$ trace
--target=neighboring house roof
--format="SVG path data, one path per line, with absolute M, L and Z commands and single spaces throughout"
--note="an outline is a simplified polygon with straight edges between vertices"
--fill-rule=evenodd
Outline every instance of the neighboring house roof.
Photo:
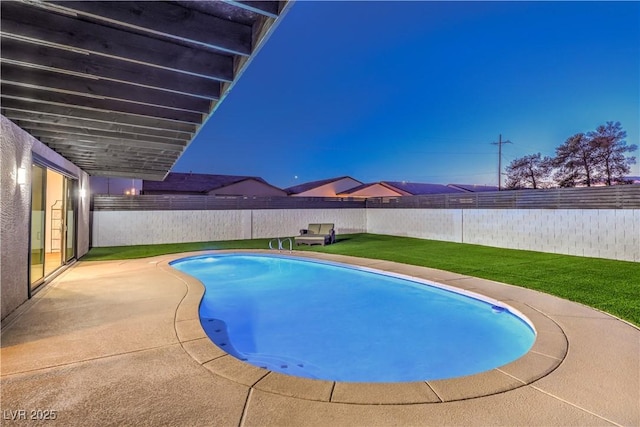
M 380 182 L 370 183 L 360 185 L 341 192 L 339 195 L 344 196 L 356 195 L 356 193 L 361 193 L 357 196 L 374 197 L 390 196 L 389 192 L 396 193 L 393 195 L 399 196 L 406 195 L 406 193 L 399 190 L 384 183 Z
M 458 193 L 464 190 L 449 187 L 445 185 L 437 184 L 422 183 L 400 182 L 383 181 L 382 183 L 407 193 L 410 195 L 443 194 L 450 193 Z
M 151 181 L 143 180 L 142 192 L 150 191 L 159 192 L 157 191 L 194 193 L 201 193 L 205 194 L 217 189 L 231 185 L 242 181 L 253 180 L 272 187 L 274 187 L 259 177 L 224 175 L 201 174 L 193 173 L 175 173 L 171 172 L 163 181 Z
M 462 185 L 452 184 L 448 185 L 425 183 L 404 182 L 390 181 L 383 181 L 371 183 L 363 183 L 348 176 L 338 177 L 310 182 L 287 188 L 284 190 L 290 195 L 296 195 L 310 191 L 335 182 L 346 180 L 350 180 L 357 184 L 337 192 L 336 196 L 373 197 L 381 197 L 392 196 L 389 191 L 398 196 L 413 195 L 445 194 L 469 192 L 490 191 L 497 191 L 497 187 L 474 185 Z
M 467 192 L 482 192 L 499 191 L 498 186 L 478 185 L 455 184 L 448 184 L 448 187 L 454 188 L 460 190 Z
M 362 184 L 361 182 L 352 178 L 348 176 L 342 176 L 340 177 L 327 179 L 309 182 L 286 188 L 283 190 L 289 194 L 297 194 L 301 193 L 338 181 L 346 179 L 350 179 L 359 183 Z

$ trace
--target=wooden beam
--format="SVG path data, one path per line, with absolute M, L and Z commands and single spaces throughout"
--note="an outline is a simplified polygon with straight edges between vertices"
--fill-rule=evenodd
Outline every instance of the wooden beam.
M 100 168 L 90 170 L 86 170 L 91 176 L 110 177 L 141 179 L 155 181 L 162 181 L 169 172 L 165 170 L 134 170 L 134 169 L 123 171 L 117 171 L 112 169 L 108 170 Z
M 82 167 L 87 164 L 90 167 L 107 168 L 128 169 L 126 168 L 147 169 L 151 168 L 156 169 L 166 168 L 170 169 L 173 163 L 170 159 L 169 161 L 160 160 L 144 157 L 137 159 L 123 155 L 117 155 L 113 153 L 108 153 L 106 154 L 97 155 L 94 157 L 88 157 L 76 156 L 73 160 L 74 163 L 78 162 L 78 165 Z M 65 156 L 69 155 L 67 152 Z
M 34 65 L 43 68 L 54 69 L 122 82 L 128 82 L 132 84 L 210 99 L 218 99 L 220 95 L 220 82 L 192 75 L 115 59 L 98 55 L 88 54 L 32 43 L 8 37 L 2 37 L 0 41 L 0 50 L 2 54 L 2 60 Z M 229 73 L 232 74 L 232 68 Z
M 155 171 L 168 170 L 172 167 L 172 164 L 159 163 L 155 162 L 128 162 L 120 158 L 118 163 L 108 163 L 105 159 L 99 158 L 94 161 L 88 160 L 83 162 L 79 161 L 78 166 L 90 173 L 93 169 L 100 170 L 124 171 L 137 170 Z
M 113 171 L 98 169 L 92 170 L 87 170 L 90 176 L 114 178 L 136 179 L 140 179 L 152 181 L 161 181 L 165 178 L 169 171 L 164 171 L 160 170 L 156 171 L 151 170 L 139 171 L 134 170 L 122 171 Z
M 211 101 L 206 99 L 168 92 L 161 90 L 107 80 L 103 80 L 28 67 L 23 67 L 10 63 L 3 62 L 0 66 L 0 71 L 3 82 L 25 86 L 31 86 L 45 88 L 52 91 L 60 91 L 78 94 L 87 94 L 97 97 L 114 100 L 132 102 L 206 114 L 211 110 Z
M 117 2 L 53 1 L 48 3 L 112 24 L 123 25 L 133 29 L 146 31 L 171 38 L 175 40 L 188 42 L 236 55 L 248 55 L 252 52 L 251 37 L 251 26 L 223 19 L 174 4 L 163 2 L 141 2 L 135 1 Z
M 113 148 L 91 147 L 82 149 L 75 145 L 68 145 L 52 142 L 42 141 L 55 151 L 63 155 L 73 162 L 86 162 L 99 160 L 103 161 L 107 164 L 132 163 L 153 163 L 165 166 L 171 166 L 178 154 L 170 154 L 139 152 L 129 152 L 117 149 L 117 147 Z
M 174 162 L 159 161 L 155 159 L 147 157 L 143 157 L 144 160 L 137 159 L 133 159 L 125 155 L 120 155 L 113 153 L 108 153 L 110 154 L 101 155 L 87 161 L 88 164 L 93 160 L 97 167 L 103 168 L 105 166 L 109 166 L 110 168 L 121 167 L 141 169 L 147 169 L 151 168 L 155 169 L 159 169 L 163 168 L 170 169 Z
M 271 18 L 277 18 L 280 12 L 280 1 L 245 1 L 227 0 L 223 0 L 227 3 L 262 15 L 267 16 Z
M 3 115 L 21 127 L 28 127 L 32 128 L 36 125 L 43 129 L 56 130 L 60 126 L 84 129 L 91 131 L 95 130 L 109 132 L 115 134 L 125 133 L 145 136 L 162 138 L 171 140 L 190 141 L 194 133 L 181 132 L 177 131 L 146 127 L 128 125 L 115 122 L 105 122 L 92 120 L 81 118 L 74 118 L 50 114 L 38 113 L 33 113 L 24 111 L 5 109 Z
M 92 176 L 99 176 L 112 177 L 127 178 L 151 180 L 162 181 L 168 172 L 167 170 L 148 168 L 149 169 L 125 168 L 114 168 L 108 169 L 104 168 L 99 165 L 94 165 L 94 168 L 84 167 L 83 169 Z
M 69 139 L 78 139 L 94 141 L 103 141 L 106 143 L 118 143 L 121 141 L 125 141 L 138 147 L 162 149 L 168 149 L 176 151 L 182 151 L 189 141 L 177 140 L 172 141 L 167 139 L 136 135 L 134 134 L 84 130 L 80 128 L 67 127 L 63 126 L 54 127 L 38 124 L 18 121 L 16 124 L 35 136 L 48 136 L 52 138 Z
M 155 155 L 165 155 L 170 157 L 178 155 L 183 151 L 185 147 L 176 145 L 172 146 L 154 146 L 147 144 L 143 144 L 138 141 L 118 140 L 112 140 L 92 137 L 90 136 L 86 137 L 75 135 L 53 134 L 49 132 L 36 130 L 32 132 L 44 143 L 60 147 L 64 147 L 69 151 L 85 154 L 93 154 L 109 150 L 117 150 L 134 154 L 137 153 L 147 153 Z M 87 151 L 91 149 L 94 151 Z
M 24 129 L 44 143 L 45 139 L 48 143 L 58 145 L 72 145 L 83 149 L 102 146 L 114 147 L 121 147 L 125 151 L 136 150 L 140 152 L 173 155 L 178 155 L 184 151 L 185 146 L 173 145 L 152 144 L 133 140 L 119 139 L 121 140 L 110 140 L 106 138 L 98 138 L 90 136 L 84 137 L 79 135 L 57 134 L 48 131 L 44 131 L 36 129 Z
M 1 19 L 0 30 L 2 34 L 26 39 L 43 44 L 51 44 L 70 49 L 148 65 L 230 82 L 234 77 L 232 73 L 233 61 L 232 56 L 187 46 L 89 22 L 49 12 L 40 8 L 13 1 L 0 1 Z
M 199 124 L 202 123 L 203 118 L 202 114 L 142 104 L 131 102 L 92 97 L 74 94 L 50 91 L 42 89 L 15 85 L 3 82 L 0 87 L 0 91 L 2 98 L 15 98 L 34 101 L 84 107 L 109 111 L 142 115 Z
M 135 164 L 139 167 L 152 164 L 157 166 L 166 167 L 171 167 L 177 156 L 171 156 L 159 154 L 154 155 L 149 153 L 134 153 L 121 151 L 112 149 L 101 151 L 93 149 L 84 153 L 75 152 L 62 145 L 56 144 L 46 144 L 52 149 L 62 154 L 66 157 L 72 158 L 74 162 L 98 162 L 114 165 Z
M 104 169 L 121 170 L 136 169 L 140 170 L 147 169 L 152 169 L 156 170 L 165 169 L 167 170 L 171 168 L 172 163 L 151 161 L 131 160 L 124 157 L 116 157 L 109 155 L 106 155 L 93 158 L 83 158 L 79 157 L 73 158 L 73 162 L 83 169 L 87 170 L 96 169 Z M 68 156 L 68 153 L 61 153 L 61 155 Z
M 143 160 L 135 159 L 125 156 L 121 156 L 114 154 L 107 154 L 91 158 L 74 158 L 73 161 L 79 166 L 84 169 L 100 168 L 101 169 L 110 169 L 117 168 L 128 169 L 132 168 L 137 169 L 159 169 L 166 168 L 167 170 L 171 168 L 173 163 L 161 161 L 156 161 L 152 159 Z M 66 153 L 59 153 L 62 155 L 69 155 Z
M 147 164 L 153 164 L 160 165 L 164 167 L 171 166 L 177 155 L 153 154 L 142 152 L 138 153 L 134 152 L 127 152 L 115 149 L 109 149 L 101 150 L 97 148 L 81 151 L 76 148 L 70 148 L 66 146 L 58 144 L 47 144 L 55 151 L 60 153 L 74 162 L 81 162 L 101 161 L 108 165 L 124 165 L 126 162 L 130 164 L 135 163 L 140 165 Z
M 12 116 L 18 112 L 24 112 L 39 115 L 53 115 L 63 118 L 89 120 L 101 123 L 112 123 L 117 126 L 122 124 L 155 130 L 166 131 L 173 131 L 183 133 L 188 133 L 194 135 L 198 128 L 196 124 L 139 115 L 121 113 L 112 111 L 80 107 L 76 105 L 54 104 L 33 100 L 3 97 L 0 100 L 3 114 L 8 117 Z

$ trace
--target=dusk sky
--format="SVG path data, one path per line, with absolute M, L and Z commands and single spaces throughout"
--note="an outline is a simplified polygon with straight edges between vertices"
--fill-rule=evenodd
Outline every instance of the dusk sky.
M 640 135 L 640 2 L 385 2 L 299 1 L 294 4 L 265 45 L 177 163 L 172 171 L 258 176 L 279 187 L 347 175 L 364 182 L 395 181 L 497 185 L 498 150 L 496 144 L 499 134 L 513 143 L 503 145 L 503 170 L 512 159 L 539 152 L 553 157 L 555 148 L 577 132 L 587 132 L 608 121 L 619 121 L 627 132 L 627 144 L 638 144 Z M 640 165 L 633 165 L 631 175 L 640 175 Z

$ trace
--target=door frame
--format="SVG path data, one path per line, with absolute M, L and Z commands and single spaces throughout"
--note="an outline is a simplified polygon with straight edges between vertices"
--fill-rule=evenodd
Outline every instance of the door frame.
M 58 274 L 67 265 L 77 258 L 79 202 L 79 177 L 47 159 L 37 154 L 32 152 L 32 167 L 37 166 L 44 169 L 44 180 L 43 196 L 46 201 L 47 181 L 46 174 L 50 170 L 61 175 L 63 179 L 62 200 L 63 198 L 63 230 L 61 242 L 61 265 L 49 274 L 36 281 L 34 287 L 31 280 L 31 263 L 32 259 L 31 254 L 31 227 L 33 219 L 32 204 L 33 182 L 30 183 L 29 220 L 29 234 L 28 238 L 29 244 L 27 284 L 28 294 L 28 299 L 47 282 Z M 68 226 L 66 217 L 67 213 L 67 187 L 70 187 L 70 197 L 73 202 L 73 234 L 72 238 L 73 246 L 73 256 L 67 257 L 67 250 Z M 44 251 L 46 247 L 45 241 L 47 228 L 49 228 L 47 211 L 45 202 L 43 246 Z M 46 271 L 43 265 L 43 272 Z

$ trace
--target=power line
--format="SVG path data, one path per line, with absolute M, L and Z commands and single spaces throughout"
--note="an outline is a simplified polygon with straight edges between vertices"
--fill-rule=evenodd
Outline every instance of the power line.
M 512 142 L 508 140 L 503 141 L 502 138 L 501 134 L 499 134 L 499 138 L 498 142 L 494 142 L 490 144 L 494 145 L 498 145 L 498 190 L 500 191 L 501 190 L 502 172 L 501 174 L 502 155 L 502 145 L 505 144 L 512 144 Z

